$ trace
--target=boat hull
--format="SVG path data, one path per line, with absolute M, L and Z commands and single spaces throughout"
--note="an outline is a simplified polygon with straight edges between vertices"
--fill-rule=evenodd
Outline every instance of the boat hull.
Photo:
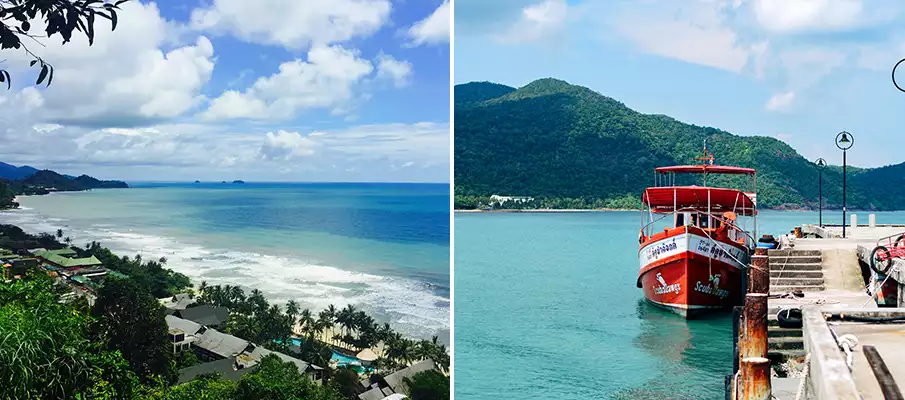
M 642 289 L 645 297 L 649 302 L 687 318 L 692 318 L 711 312 L 728 309 L 740 302 L 742 289 L 742 272 L 750 259 L 747 251 L 727 243 L 714 244 L 713 240 L 686 232 L 645 245 L 638 254 L 642 264 L 637 283 Z

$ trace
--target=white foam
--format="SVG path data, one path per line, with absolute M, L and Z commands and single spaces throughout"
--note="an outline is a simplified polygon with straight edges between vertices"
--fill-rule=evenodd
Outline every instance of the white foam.
M 390 322 L 397 330 L 412 336 L 427 337 L 449 329 L 449 299 L 434 295 L 425 284 L 414 280 L 381 276 L 342 269 L 332 266 L 307 263 L 298 259 L 224 249 L 214 249 L 180 242 L 172 238 L 143 234 L 133 230 L 123 231 L 109 225 L 93 225 L 88 229 L 79 229 L 66 225 L 66 220 L 57 218 L 52 220 L 30 213 L 0 214 L 0 220 L 15 224 L 32 233 L 53 232 L 63 224 L 67 235 L 76 243 L 96 240 L 118 254 L 133 257 L 137 253 L 147 260 L 167 257 L 167 267 L 190 277 L 195 285 L 205 280 L 210 285 L 236 285 L 249 290 L 258 288 L 274 303 L 283 304 L 292 298 L 317 312 L 331 304 L 339 308 L 351 303 L 372 314 L 376 320 Z

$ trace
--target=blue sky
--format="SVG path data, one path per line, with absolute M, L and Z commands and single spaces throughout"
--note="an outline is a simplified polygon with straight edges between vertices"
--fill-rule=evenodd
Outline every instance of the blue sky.
M 890 76 L 894 64 L 905 57 L 905 4 L 889 1 L 827 0 L 794 1 L 772 0 L 655 0 L 621 1 L 502 0 L 492 3 L 479 0 L 456 0 L 455 5 L 455 82 L 490 81 L 520 87 L 538 78 L 554 77 L 587 87 L 618 100 L 639 112 L 669 115 L 682 121 L 722 129 L 735 134 L 771 136 L 784 140 L 810 160 L 822 157 L 835 164 L 841 164 L 842 154 L 834 145 L 834 136 L 842 129 L 853 133 L 856 142 L 848 155 L 849 164 L 872 167 L 905 162 L 899 145 L 904 144 L 900 125 L 905 114 L 905 94 L 895 89 Z M 899 73 L 901 86 L 905 86 L 905 67 Z
M 35 51 L 55 67 L 54 83 L 48 88 L 33 86 L 36 71 L 28 68 L 29 57 L 21 51 L 3 51 L 4 67 L 13 74 L 13 90 L 1 92 L 0 135 L 0 161 L 108 178 L 142 180 L 357 181 L 416 181 L 449 182 L 449 51 L 450 4 L 443 0 L 270 0 L 132 1 L 121 6 L 119 28 L 112 33 L 102 19 L 93 47 L 82 36 L 63 46 L 56 37 Z

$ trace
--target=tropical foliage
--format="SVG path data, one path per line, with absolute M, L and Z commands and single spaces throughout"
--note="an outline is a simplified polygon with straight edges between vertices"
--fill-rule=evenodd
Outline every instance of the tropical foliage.
M 121 352 L 102 341 L 92 340 L 89 333 L 97 321 L 91 317 L 84 302 L 68 303 L 61 300 L 61 289 L 54 287 L 53 281 L 45 275 L 38 273 L 24 279 L 0 284 L 0 366 L 1 398 L 82 398 L 91 399 L 130 398 L 138 384 L 137 378 Z
M 411 378 L 403 378 L 409 389 L 410 398 L 413 400 L 448 400 L 450 391 L 449 378 L 434 370 L 428 370 L 416 374 Z
M 533 196 L 537 201 L 520 207 L 557 208 L 637 208 L 642 190 L 653 183 L 653 169 L 659 166 L 696 163 L 695 157 L 700 157 L 705 139 L 717 163 L 757 168 L 758 204 L 771 208 L 817 209 L 818 201 L 818 170 L 815 164 L 778 139 L 764 136 L 739 136 L 714 128 L 685 124 L 667 116 L 642 114 L 630 109 L 620 102 L 585 88 L 554 79 L 540 79 L 518 89 L 487 83 L 472 83 L 455 86 L 456 106 L 454 163 L 456 208 L 466 209 L 490 206 L 487 197 L 493 194 Z M 889 210 L 905 208 L 905 164 L 871 169 L 848 167 L 847 206 L 851 209 Z M 830 166 L 823 171 L 824 208 L 842 208 L 842 172 L 840 167 Z M 707 182 L 745 188 L 745 183 L 738 178 Z M 683 183 L 701 183 L 690 180 Z

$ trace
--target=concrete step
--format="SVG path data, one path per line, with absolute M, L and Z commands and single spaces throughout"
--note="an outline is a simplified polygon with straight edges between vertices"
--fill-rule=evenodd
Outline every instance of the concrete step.
M 824 275 L 822 270 L 772 270 L 771 268 L 770 274 L 771 278 L 816 278 L 823 279 Z
M 773 350 L 795 350 L 804 348 L 803 338 L 799 337 L 798 338 L 792 337 L 768 337 L 768 349 Z
M 822 264 L 818 263 L 789 263 L 785 264 L 771 264 L 770 267 L 771 272 L 774 271 L 822 271 Z
M 806 354 L 805 350 L 803 349 L 768 349 L 768 358 L 775 362 L 781 362 L 787 359 L 793 358 L 803 360 Z
M 790 250 L 786 249 L 780 250 L 769 249 L 768 252 L 768 256 L 786 256 L 790 255 L 795 256 L 818 256 L 822 255 L 821 250 L 796 250 L 794 249 Z
M 795 337 L 799 338 L 803 337 L 803 333 L 802 329 L 793 329 L 781 328 L 777 326 L 775 327 L 770 327 L 768 330 L 768 338 L 791 337 Z
M 812 292 L 821 291 L 825 290 L 825 285 L 821 283 L 820 285 L 802 285 L 798 284 L 792 285 L 773 285 L 771 282 L 770 294 L 782 294 L 790 292 L 797 289 L 803 292 Z
M 771 266 L 776 265 L 781 265 L 787 263 L 818 263 L 822 262 L 822 257 L 818 255 L 819 256 L 773 256 L 769 257 L 769 259 Z
M 771 288 L 775 286 L 781 286 L 802 285 L 809 286 L 820 285 L 824 285 L 824 280 L 822 277 L 818 278 L 787 277 L 782 277 L 776 278 L 770 277 L 770 284 Z

